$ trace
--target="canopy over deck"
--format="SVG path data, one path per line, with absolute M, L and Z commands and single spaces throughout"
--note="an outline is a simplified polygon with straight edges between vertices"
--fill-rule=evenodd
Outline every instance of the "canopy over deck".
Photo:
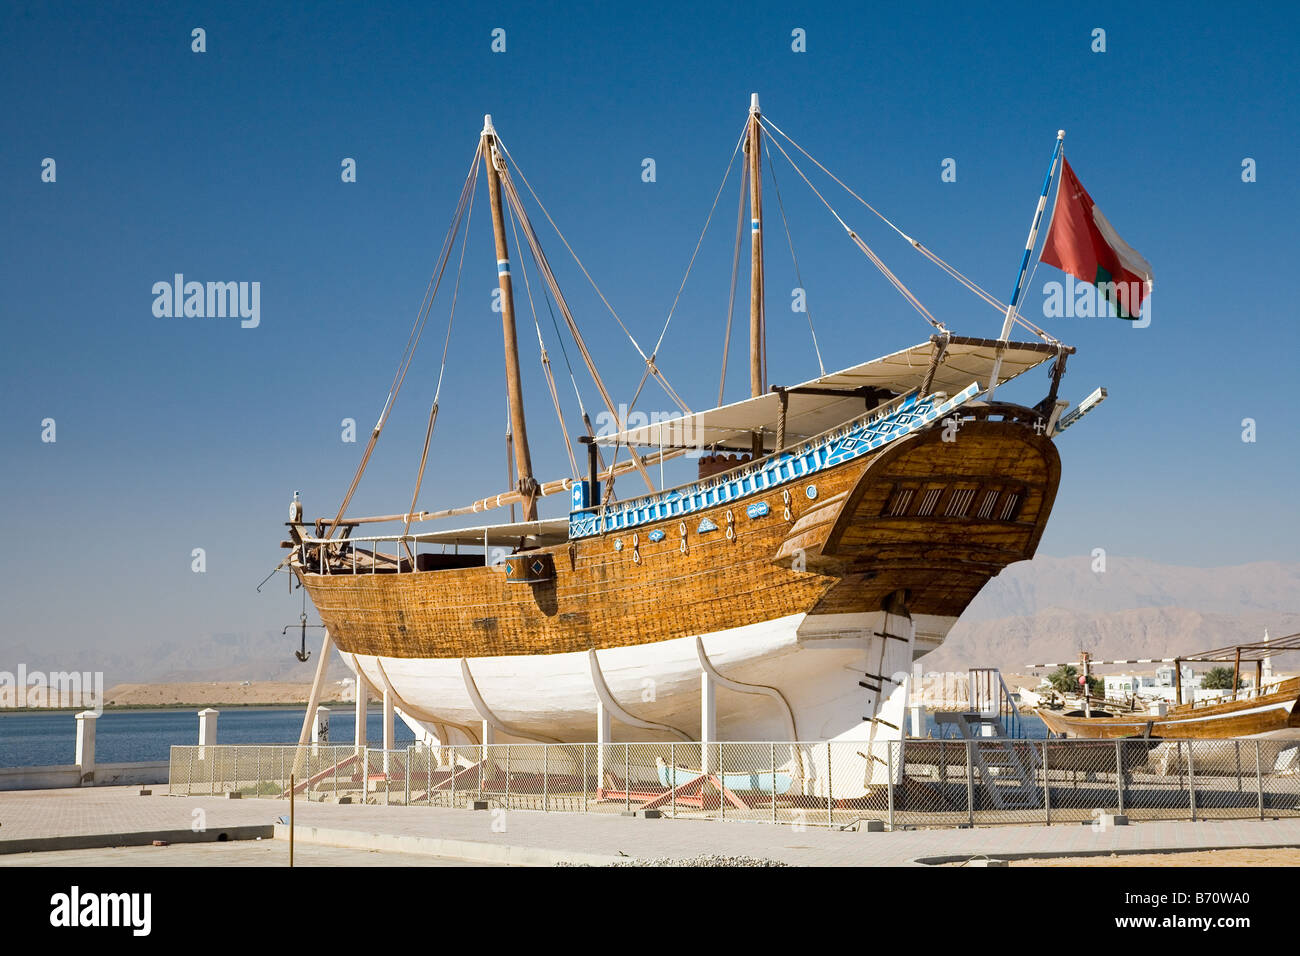
M 780 412 L 782 390 L 786 397 L 785 437 L 787 443 L 805 440 L 856 417 L 884 400 L 920 389 L 928 376 L 937 347 L 933 340 L 817 379 L 731 404 L 598 437 L 597 443 L 670 447 L 699 447 L 738 441 L 748 448 L 752 434 L 763 433 L 765 449 L 774 450 L 776 425 Z M 1004 349 L 997 384 L 1008 381 L 1058 354 L 1072 352 L 1073 348 L 1043 343 L 1017 342 L 952 336 L 931 381 L 930 391 L 955 394 L 974 382 L 987 383 L 997 359 L 999 346 Z

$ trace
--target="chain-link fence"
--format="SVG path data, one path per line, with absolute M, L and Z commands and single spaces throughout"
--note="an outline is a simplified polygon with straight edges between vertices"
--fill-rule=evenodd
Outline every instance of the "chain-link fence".
M 1085 822 L 1113 812 L 1137 820 L 1300 816 L 1300 741 L 1267 739 L 1198 740 L 1029 740 L 992 738 L 820 743 L 755 742 L 695 743 L 420 745 L 390 751 L 342 746 L 173 746 L 168 791 L 175 795 L 206 795 L 236 792 L 246 796 L 288 797 L 291 776 L 299 799 L 440 807 L 482 806 L 550 812 L 611 813 L 654 811 L 670 817 L 781 823 L 797 826 L 845 826 L 876 819 L 891 827 Z

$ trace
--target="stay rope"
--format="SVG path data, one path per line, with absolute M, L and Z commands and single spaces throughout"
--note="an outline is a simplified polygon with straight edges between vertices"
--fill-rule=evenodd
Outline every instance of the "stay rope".
M 802 279 L 788 223 L 775 173 L 775 166 L 769 149 L 768 156 L 768 169 L 778 201 L 778 205 L 791 254 L 794 270 L 799 287 L 805 293 L 804 306 L 816 355 L 819 365 L 820 375 L 825 376 L 826 372 L 818 344 L 810 308 L 807 302 L 807 291 Z
M 995 297 L 917 240 L 913 239 L 822 164 L 768 117 L 764 116 L 759 119 L 769 131 L 777 133 L 847 192 L 893 230 L 911 246 L 1004 316 L 1008 310 L 1008 304 L 1000 301 Z M 1044 340 L 1053 343 L 1058 341 L 1022 315 L 1017 308 L 1012 316 L 1016 322 Z
M 497 135 L 496 142 L 514 170 L 518 175 L 543 214 L 600 299 L 634 347 L 670 399 L 679 405 L 684 412 L 689 414 L 690 410 L 656 365 L 653 356 L 647 356 L 572 247 L 532 187 L 526 176 L 510 154 L 504 142 Z
M 373 429 L 355 475 L 324 537 L 330 538 L 342 519 L 363 475 L 381 433 L 392 411 L 419 342 L 431 307 L 441 283 L 462 217 L 475 182 L 479 150 L 477 145 L 470 169 L 467 174 L 453 218 L 443 242 L 437 266 L 432 274 L 401 360 L 378 420 Z
M 480 167 L 476 160 L 473 167 L 473 181 L 470 186 L 470 196 L 465 218 L 465 224 L 456 277 L 454 284 L 439 373 L 432 403 L 421 457 L 410 506 L 403 520 L 402 538 L 408 533 L 412 516 L 416 508 L 427 464 L 427 460 L 439 408 L 440 393 L 446 369 L 450 338 L 458 299 L 459 288 L 468 241 L 478 174 Z M 413 561 L 415 557 L 405 540 L 404 545 Z

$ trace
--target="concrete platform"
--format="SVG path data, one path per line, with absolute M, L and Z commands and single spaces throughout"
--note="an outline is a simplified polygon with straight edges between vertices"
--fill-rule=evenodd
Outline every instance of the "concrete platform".
M 766 858 L 794 865 L 864 866 L 903 865 L 984 855 L 1003 858 L 1248 847 L 1300 846 L 1300 819 L 1136 822 L 1128 826 L 1100 829 L 1072 824 L 879 832 L 826 830 L 753 823 L 638 818 L 609 814 L 572 814 L 499 809 L 483 813 L 438 808 L 297 803 L 296 818 L 301 845 L 332 845 L 390 854 L 395 865 L 410 855 L 458 854 L 467 859 L 506 865 L 552 865 L 560 861 L 596 863 L 618 859 L 690 858 L 710 854 Z M 288 814 L 288 801 L 268 799 L 227 800 L 216 797 L 139 796 L 135 787 L 0 793 L 0 854 L 19 852 L 36 840 L 47 850 L 116 846 L 200 826 L 205 834 L 235 833 L 238 827 L 269 827 Z

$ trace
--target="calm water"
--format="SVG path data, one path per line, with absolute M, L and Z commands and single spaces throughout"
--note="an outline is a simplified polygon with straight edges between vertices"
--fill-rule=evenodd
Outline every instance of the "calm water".
M 198 718 L 196 709 L 177 710 L 105 711 L 97 721 L 95 758 L 100 763 L 165 761 L 169 758 L 171 745 L 195 745 L 198 741 Z M 0 767 L 66 765 L 74 762 L 76 722 L 72 712 L 27 712 L 0 714 Z M 218 744 L 296 744 L 305 712 L 294 708 L 242 708 L 222 710 L 218 720 Z M 333 741 L 348 743 L 354 739 L 354 712 L 351 705 L 331 711 L 330 734 Z M 377 708 L 367 712 L 367 734 L 372 743 L 382 738 L 382 710 Z M 394 722 L 397 746 L 404 747 L 415 739 L 413 733 L 399 718 Z
M 169 758 L 171 745 L 195 745 L 198 741 L 198 712 L 191 710 L 106 711 L 97 721 L 96 760 L 101 763 L 165 761 Z M 0 714 L 0 767 L 66 765 L 74 761 L 76 721 L 71 712 L 28 712 Z M 242 708 L 222 710 L 218 722 L 218 744 L 281 744 L 297 742 L 304 712 L 293 708 Z M 345 743 L 353 741 L 354 719 L 352 707 L 332 709 L 330 731 L 332 740 Z M 1040 739 L 1047 737 L 1047 727 L 1033 715 L 1021 718 L 1020 737 Z M 382 711 L 376 707 L 367 713 L 367 737 L 374 743 L 382 738 Z M 415 737 L 401 720 L 394 720 L 397 746 L 404 747 Z M 925 735 L 941 736 L 927 711 Z

